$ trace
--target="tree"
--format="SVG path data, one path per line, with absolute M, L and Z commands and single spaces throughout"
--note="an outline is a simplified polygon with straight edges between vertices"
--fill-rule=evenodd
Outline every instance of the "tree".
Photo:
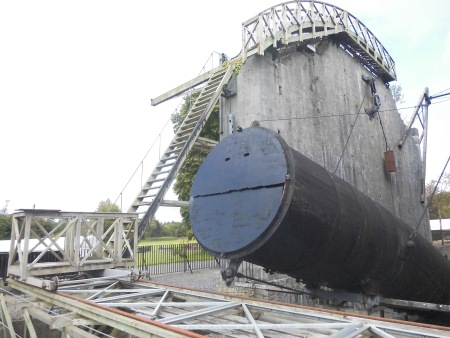
M 199 148 L 193 148 L 188 155 L 179 171 L 173 188 L 175 193 L 178 195 L 178 199 L 186 201 L 190 199 L 190 191 L 196 174 L 201 164 L 209 152 L 209 149 Z M 216 104 L 200 135 L 202 137 L 217 141 L 219 140 L 219 105 Z M 199 94 L 198 93 L 185 97 L 184 102 L 179 112 L 172 113 L 172 121 L 174 125 L 174 130 L 177 130 L 186 116 L 189 110 L 195 101 Z M 193 234 L 191 228 L 189 218 L 189 212 L 188 208 L 181 208 L 180 213 L 182 217 L 182 224 L 188 237 L 192 238 Z
M 121 210 L 114 202 L 113 204 L 109 198 L 105 201 L 101 201 L 98 206 L 96 210 L 96 212 L 121 212 Z
M 7 214 L 0 214 L 0 240 L 7 240 L 11 238 L 11 232 L 12 220 L 12 216 Z
M 121 212 L 121 210 L 114 202 L 113 204 L 109 198 L 104 201 L 101 201 L 98 206 L 95 212 L 103 212 L 108 213 Z M 105 231 L 112 225 L 114 221 L 111 219 L 105 219 L 104 222 L 104 231 Z M 89 231 L 85 228 L 83 228 L 84 231 Z
M 143 235 L 142 239 L 146 239 L 156 237 L 160 237 L 162 236 L 161 231 L 161 226 L 160 222 L 153 218 L 152 218 L 150 222 Z
M 396 105 L 398 105 L 404 102 L 404 96 L 402 92 L 402 88 L 400 84 L 392 84 L 390 87 L 391 92 Z
M 450 174 L 445 174 L 441 180 L 440 185 L 436 189 L 434 196 L 428 204 L 428 208 L 430 219 L 438 219 L 440 218 L 445 219 L 450 218 Z M 437 182 L 434 180 L 427 184 L 426 189 L 427 195 L 429 199 L 435 188 Z

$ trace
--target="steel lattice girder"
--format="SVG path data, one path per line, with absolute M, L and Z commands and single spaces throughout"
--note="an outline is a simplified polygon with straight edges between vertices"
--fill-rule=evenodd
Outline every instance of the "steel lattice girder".
M 228 334 L 235 337 L 248 336 L 262 337 L 275 334 L 294 337 L 307 334 L 311 337 L 352 337 L 362 334 L 373 334 L 383 337 L 407 336 L 412 337 L 449 337 L 450 329 L 429 325 L 425 325 L 340 312 L 252 299 L 204 292 L 145 282 L 130 283 L 114 280 L 89 283 L 88 279 L 83 283 L 65 286 L 56 294 L 13 281 L 11 286 L 57 306 L 73 311 L 78 308 L 79 313 L 102 324 L 109 325 L 130 333 L 128 326 L 134 331 L 138 322 L 141 335 L 144 331 L 168 337 L 168 333 L 161 333 L 163 329 L 179 329 L 185 334 L 197 335 L 193 332 L 200 332 L 204 334 Z M 113 309 L 120 308 L 133 314 Z M 78 295 L 76 297 L 64 295 Z

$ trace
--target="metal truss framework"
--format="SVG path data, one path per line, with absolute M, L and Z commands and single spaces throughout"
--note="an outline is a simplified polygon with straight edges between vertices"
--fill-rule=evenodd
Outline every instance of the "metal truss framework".
M 264 11 L 243 23 L 242 34 L 242 56 L 244 60 L 254 54 L 263 55 L 266 49 L 270 47 L 277 48 L 283 45 L 306 43 L 331 35 L 337 35 L 342 46 L 367 67 L 372 72 L 379 77 L 386 83 L 390 81 L 396 80 L 395 62 L 387 51 L 371 31 L 355 17 L 341 8 L 319 1 L 290 1 L 270 8 Z
M 19 300 L 25 318 L 32 317 L 47 323 L 52 327 L 79 337 L 95 337 L 91 328 L 100 327 L 112 337 L 119 332 L 125 332 L 133 336 L 184 337 L 218 336 L 225 337 L 271 337 L 275 336 L 290 337 L 352 337 L 377 336 L 386 338 L 397 337 L 428 337 L 441 338 L 450 336 L 450 328 L 419 324 L 314 308 L 203 292 L 141 281 L 132 283 L 115 279 L 105 280 L 92 280 L 88 279 L 67 284 L 62 283 L 57 293 L 13 280 L 8 281 L 12 287 L 35 298 L 35 303 Z M 29 333 L 34 330 L 30 320 L 26 325 Z M 15 301 L 9 297 L 8 301 Z
M 30 283 L 38 283 L 50 289 L 56 288 L 56 281 L 40 281 L 35 277 L 95 270 L 135 267 L 136 254 L 138 217 L 137 213 L 97 213 L 63 212 L 55 210 L 26 209 L 12 215 L 11 245 L 9 254 L 8 273 L 18 279 Z M 42 258 L 45 254 L 54 256 L 54 262 L 41 262 Z M 45 224 L 49 219 L 53 220 L 52 229 L 47 231 Z M 31 259 L 30 254 L 34 251 L 41 252 L 36 258 Z
M 421 148 L 422 161 L 421 186 L 421 203 L 425 202 L 426 198 L 425 184 L 426 172 L 426 162 L 427 146 L 428 124 L 428 107 L 431 103 L 431 99 L 429 95 L 429 90 L 427 86 L 423 92 L 419 99 L 419 101 L 414 112 L 402 137 L 398 144 L 399 149 L 402 149 L 404 143 L 406 139 L 410 134 L 412 127 L 417 127 L 418 135 L 415 135 L 418 137 L 417 142 Z M 416 122 L 419 121 L 419 124 Z

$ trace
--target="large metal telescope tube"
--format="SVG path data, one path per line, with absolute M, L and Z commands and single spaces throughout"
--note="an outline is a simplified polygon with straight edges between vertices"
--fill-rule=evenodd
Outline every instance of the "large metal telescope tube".
M 190 211 L 191 223 L 194 234 L 201 246 L 215 256 L 251 262 L 277 272 L 281 272 L 312 285 L 324 285 L 332 288 L 355 292 L 373 292 L 385 297 L 445 304 L 450 304 L 450 262 L 429 243 L 419 235 L 411 238 L 413 229 L 380 205 L 319 165 L 288 146 L 281 136 L 267 129 L 258 127 L 245 129 L 226 138 L 215 147 L 204 161 L 198 172 L 191 191 Z

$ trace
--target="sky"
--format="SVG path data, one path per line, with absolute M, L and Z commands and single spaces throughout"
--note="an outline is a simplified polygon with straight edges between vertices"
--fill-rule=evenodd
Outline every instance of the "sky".
M 255 1 L 177 0 L 169 1 L 117 1 L 113 0 L 33 1 L 0 1 L 0 210 L 9 199 L 8 211 L 25 208 L 56 209 L 67 211 L 94 211 L 102 200 L 110 199 L 126 210 L 173 135 L 169 117 L 181 103 L 179 98 L 153 107 L 150 100 L 171 89 L 218 65 L 218 52 L 233 57 L 240 52 L 242 23 L 260 12 L 282 2 L 263 0 Z M 417 1 L 413 0 L 387 1 L 331 0 L 327 2 L 347 10 L 365 24 L 379 39 L 396 62 L 398 82 L 403 88 L 404 100 L 400 107 L 402 116 L 408 118 L 424 90 L 428 86 L 431 95 L 450 91 L 450 0 Z M 427 181 L 438 178 L 450 153 L 450 102 L 448 97 L 433 100 L 429 110 L 429 126 L 427 160 Z M 165 221 L 181 219 L 176 209 L 160 208 L 155 218 Z M 177 199 L 172 195 L 166 199 Z

